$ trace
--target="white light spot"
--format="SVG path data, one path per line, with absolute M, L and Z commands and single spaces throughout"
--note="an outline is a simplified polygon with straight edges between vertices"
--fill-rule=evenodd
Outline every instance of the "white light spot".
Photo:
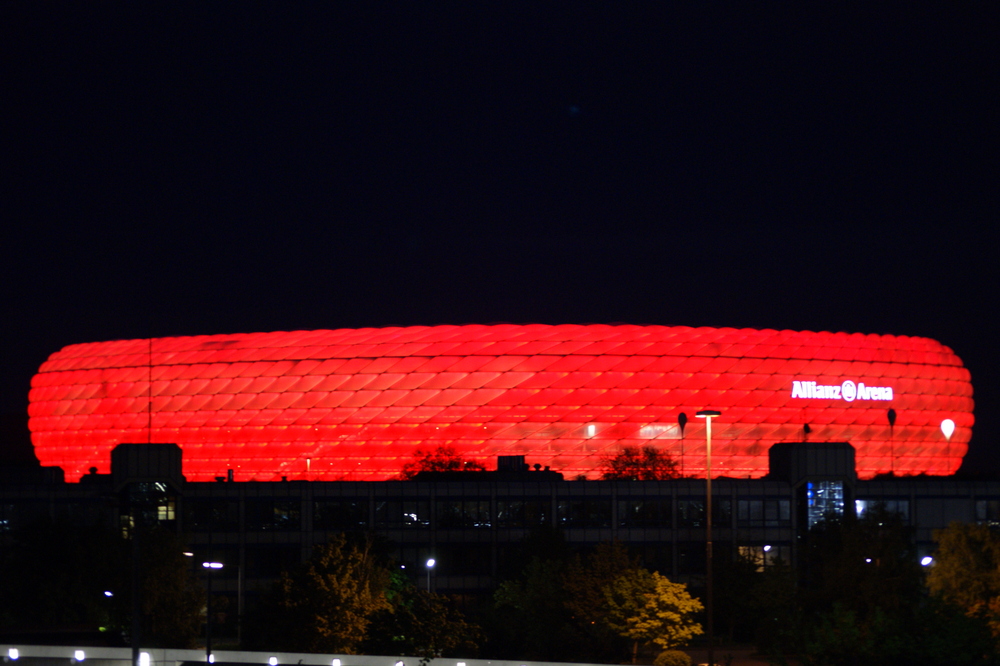
M 150 666 L 150 656 L 148 652 L 141 652 L 139 656 L 139 666 Z
M 8 655 L 9 659 L 13 660 L 17 660 L 19 657 L 19 650 L 16 648 L 9 648 Z
M 588 424 L 586 428 L 587 437 L 590 438 L 595 436 L 596 432 L 596 425 L 592 424 Z
M 74 659 L 77 661 L 84 661 L 85 659 L 85 652 L 82 650 L 78 650 L 74 651 Z
M 921 565 L 926 567 L 927 566 L 931 565 L 933 562 L 933 558 L 930 556 L 926 556 L 921 559 Z
M 949 442 L 955 430 L 955 424 L 953 420 L 949 419 L 944 419 L 940 425 L 941 431 Z
M 268 662 L 269 666 L 277 666 L 278 662 L 277 658 L 273 656 L 269 657 Z
M 338 658 L 334 658 L 332 661 L 331 666 L 341 666 L 341 660 Z

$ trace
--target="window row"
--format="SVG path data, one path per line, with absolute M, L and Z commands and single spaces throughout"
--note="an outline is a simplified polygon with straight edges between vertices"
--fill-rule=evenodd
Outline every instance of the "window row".
M 705 527 L 705 502 L 703 498 L 686 498 L 673 501 L 669 498 L 625 498 L 617 500 L 617 508 L 609 498 L 560 498 L 554 502 L 549 498 L 502 498 L 493 503 L 488 499 L 401 500 L 397 499 L 376 500 L 370 516 L 368 499 L 327 499 L 314 501 L 312 529 L 329 531 L 418 528 L 454 529 L 527 528 L 552 525 L 562 528 L 692 528 Z M 297 531 L 304 528 L 299 499 L 254 498 L 245 500 L 244 519 L 247 531 Z M 184 503 L 184 526 L 189 531 L 238 531 L 240 524 L 240 509 L 238 500 L 188 498 Z M 736 501 L 735 523 L 742 527 L 782 527 L 791 525 L 791 500 L 762 498 Z M 713 524 L 725 528 L 733 525 L 733 501 L 727 498 L 716 498 L 712 505 Z

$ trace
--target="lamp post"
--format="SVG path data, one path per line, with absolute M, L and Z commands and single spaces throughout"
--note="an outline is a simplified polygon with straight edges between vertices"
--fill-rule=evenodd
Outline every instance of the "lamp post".
M 212 578 L 212 571 L 222 569 L 224 565 L 219 562 L 203 562 L 203 567 L 208 571 L 207 594 L 207 607 L 206 611 L 207 615 L 206 630 L 206 662 L 210 664 L 215 662 L 212 654 Z
M 714 666 L 713 598 L 713 571 L 712 524 L 711 455 L 711 431 L 712 419 L 721 415 L 721 412 L 714 410 L 701 410 L 696 413 L 696 417 L 706 419 L 706 601 L 708 652 L 708 666 Z
M 426 561 L 427 579 L 427 590 L 429 594 L 431 591 L 431 571 L 434 567 L 436 563 L 435 559 L 431 558 Z

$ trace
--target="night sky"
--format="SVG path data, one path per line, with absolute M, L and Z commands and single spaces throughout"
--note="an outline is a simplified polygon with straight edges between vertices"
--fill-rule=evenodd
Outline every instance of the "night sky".
M 1000 251 L 1000 8 L 988 2 L 909 5 L 870 3 L 724 4 L 598 3 L 277 2 L 273 3 L 4 3 L 0 11 L 0 251 L 3 457 L 30 458 L 25 425 L 29 379 L 49 354 L 68 344 L 121 338 L 325 328 L 481 323 L 626 323 L 845 331 L 934 337 L 954 350 L 973 374 L 977 422 L 964 471 L 1000 471 L 1000 341 L 996 340 Z

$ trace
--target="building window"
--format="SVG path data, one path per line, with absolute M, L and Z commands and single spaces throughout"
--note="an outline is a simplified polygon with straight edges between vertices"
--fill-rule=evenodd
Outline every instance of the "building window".
M 672 574 L 673 566 L 673 559 L 672 554 L 673 546 L 672 542 L 658 542 L 638 541 L 629 544 L 629 550 L 638 555 L 643 566 L 652 571 L 658 571 L 668 575 Z
M 334 531 L 346 531 L 364 529 L 368 526 L 368 504 L 366 500 L 344 499 L 324 499 L 314 502 L 314 529 Z
M 557 520 L 560 527 L 571 528 L 596 528 L 611 527 L 611 501 L 607 498 L 580 498 L 578 499 L 560 499 L 557 503 Z
M 498 499 L 497 504 L 497 526 L 505 528 L 527 528 L 550 525 L 551 517 L 551 501 L 546 498 L 528 498 L 524 499 Z
M 976 521 L 980 523 L 984 523 L 992 526 L 996 526 L 1000 525 L 1000 500 L 993 499 L 991 500 L 976 500 L 975 508 L 976 514 Z
M 704 574 L 706 570 L 706 544 L 703 540 L 698 542 L 682 542 L 677 544 L 677 574 Z
M 376 500 L 375 515 L 376 526 L 381 529 L 418 528 L 425 528 L 430 526 L 430 509 L 428 500 Z
M 297 545 L 248 545 L 246 549 L 246 576 L 253 578 L 276 578 L 284 571 L 289 571 L 301 562 L 301 548 Z
M 669 498 L 654 498 L 648 499 L 642 498 L 640 499 L 624 499 L 618 501 L 618 521 L 619 527 L 633 528 L 670 528 L 672 524 L 671 517 L 671 502 Z
M 897 515 L 905 521 L 909 521 L 909 501 L 904 499 L 872 499 L 864 500 L 860 499 L 855 501 L 855 508 L 857 517 L 860 518 L 870 511 L 875 511 L 880 510 L 888 514 L 892 514 Z
M 816 482 L 807 482 L 805 488 L 808 525 L 810 529 L 825 518 L 828 514 L 842 516 L 844 509 L 844 483 L 839 481 L 818 481 Z
M 176 520 L 176 499 L 173 497 L 165 497 L 157 504 L 157 518 L 159 522 L 168 521 L 172 521 Z
M 300 501 L 296 500 L 272 498 L 251 498 L 246 500 L 246 517 L 247 529 L 251 531 L 295 531 L 301 529 L 300 508 Z
M 490 575 L 492 566 L 491 548 L 488 544 L 465 543 L 461 544 L 441 544 L 437 545 L 438 562 L 435 566 L 433 575 Z
M 678 501 L 677 527 L 705 527 L 705 499 L 682 499 Z M 713 525 L 721 527 L 730 527 L 732 520 L 732 500 L 713 497 L 712 517 Z
M 787 499 L 765 499 L 737 500 L 737 524 L 742 527 L 774 527 L 791 526 L 791 502 Z
M 490 500 L 478 499 L 447 499 L 436 501 L 436 510 L 437 528 L 442 529 L 487 528 L 492 526 L 490 515 Z
M 784 545 L 760 545 L 756 546 L 740 546 L 738 550 L 740 557 L 751 563 L 755 564 L 759 572 L 764 570 L 766 567 L 770 567 L 780 564 L 788 565 L 790 562 L 791 550 L 790 546 Z
M 237 500 L 194 498 L 185 498 L 183 502 L 184 514 L 184 530 L 189 531 L 237 531 L 239 526 L 239 504 Z

